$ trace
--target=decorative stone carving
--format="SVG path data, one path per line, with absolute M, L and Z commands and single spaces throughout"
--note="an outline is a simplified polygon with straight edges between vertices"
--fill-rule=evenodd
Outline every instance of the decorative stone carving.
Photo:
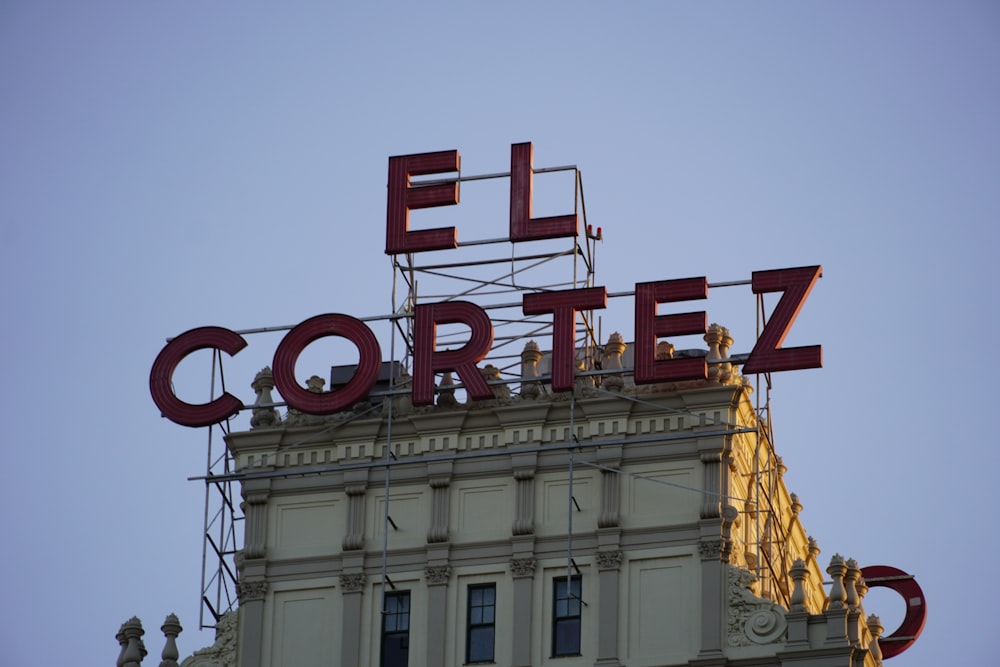
M 805 586 L 805 582 L 810 573 L 804 561 L 800 559 L 796 559 L 790 569 L 789 574 L 793 581 L 793 588 L 790 600 L 790 611 L 797 612 L 804 612 L 808 611 L 806 604 Z
M 446 371 L 443 375 L 440 383 L 438 387 L 438 391 L 437 406 L 450 408 L 458 406 L 458 402 L 455 396 L 455 383 L 451 371 Z
M 431 510 L 431 519 L 427 535 L 427 542 L 431 544 L 444 542 L 448 541 L 449 535 L 450 506 L 449 493 L 450 477 L 445 475 L 430 478 L 429 485 L 432 489 Z
M 141 637 L 145 634 L 139 617 L 134 616 L 121 625 L 116 637 L 122 647 L 117 662 L 118 667 L 140 667 L 140 663 L 147 653 Z
M 256 398 L 250 422 L 251 429 L 280 426 L 281 419 L 277 410 L 270 406 L 274 403 L 271 392 L 274 387 L 273 375 L 270 367 L 264 367 L 256 376 L 251 385 L 256 394 Z
M 325 416 L 307 414 L 293 408 L 289 407 L 288 414 L 286 420 L 288 426 L 301 426 L 322 424 L 325 420 Z M 314 375 L 306 380 L 306 388 L 309 392 L 316 393 L 322 393 L 326 380 L 316 375 Z
M 536 563 L 535 558 L 515 558 L 510 561 L 510 568 L 514 578 L 530 577 L 533 576 Z
M 719 347 L 720 343 L 722 339 L 721 326 L 715 322 L 709 325 L 703 338 L 709 347 L 706 357 L 706 361 L 708 365 L 708 378 L 710 382 L 720 382 L 720 367 L 719 363 L 722 358 Z
M 597 551 L 596 558 L 599 570 L 619 570 L 621 566 L 623 558 L 623 553 L 619 550 L 612 551 Z
M 479 370 L 480 374 L 483 379 L 490 387 L 493 397 L 492 399 L 480 400 L 470 400 L 468 404 L 470 408 L 480 408 L 495 407 L 511 403 L 510 390 L 507 384 L 502 382 L 500 369 L 491 364 L 488 364 Z
M 540 375 L 537 364 L 543 356 L 537 343 L 533 340 L 527 342 L 522 352 L 521 379 L 520 396 L 525 399 L 537 399 L 541 392 L 540 384 L 536 379 Z
M 721 560 L 727 563 L 732 547 L 732 541 L 724 539 L 716 539 L 699 542 L 699 554 L 703 560 Z
M 729 329 L 726 327 L 720 327 L 721 338 L 719 344 L 720 357 L 724 360 L 730 359 L 729 351 L 734 341 Z M 730 362 L 725 362 L 720 365 L 720 372 L 719 376 L 720 382 L 727 384 L 738 383 L 742 381 L 737 376 L 737 372 Z
M 531 535 L 534 530 L 534 469 L 519 469 L 514 471 L 514 477 L 516 481 L 515 498 L 515 516 L 512 526 L 512 535 Z
M 799 497 L 794 493 L 790 493 L 791 512 L 796 518 L 802 510 L 803 506 L 800 501 Z
M 266 581 L 260 580 L 246 581 L 248 580 L 242 580 L 238 582 L 238 597 L 241 604 L 257 601 L 264 601 L 268 586 Z
M 829 595 L 829 609 L 840 609 L 844 608 L 847 597 L 843 582 L 847 569 L 843 557 L 839 554 L 835 554 L 831 559 L 830 564 L 827 569 L 827 573 L 831 575 L 832 583 Z
M 771 601 L 757 596 L 752 589 L 757 577 L 749 571 L 727 565 L 727 644 L 732 647 L 771 643 L 781 640 L 787 628 L 785 610 Z
M 238 612 L 234 611 L 224 613 L 216 625 L 215 641 L 212 646 L 198 650 L 181 663 L 181 667 L 237 667 Z
M 429 585 L 447 585 L 449 579 L 451 574 L 451 566 L 447 565 L 440 566 L 429 566 L 425 567 L 425 578 Z
M 812 536 L 808 536 L 808 552 L 811 559 L 815 561 L 818 557 L 821 551 L 816 540 Z
M 626 349 L 626 345 L 623 338 L 620 333 L 614 332 L 609 337 L 604 349 L 603 370 L 614 371 L 623 369 L 622 359 L 622 355 Z M 624 387 L 624 375 L 618 374 L 604 376 L 602 383 L 602 387 L 608 391 L 621 392 Z
M 345 490 L 348 499 L 347 516 L 347 525 L 342 542 L 342 550 L 347 551 L 359 550 L 364 548 L 364 522 L 366 485 L 361 483 L 346 485 Z
M 256 491 L 247 493 L 244 499 L 245 531 L 245 540 L 243 552 L 243 559 L 255 559 L 264 557 L 266 550 L 266 524 L 267 514 L 266 505 L 269 494 L 265 491 Z
M 346 573 L 340 575 L 339 579 L 343 593 L 355 593 L 362 592 L 367 582 L 367 576 L 363 573 Z
M 860 569 L 855 559 L 850 558 L 845 563 L 847 569 L 844 577 L 845 599 L 847 606 L 851 609 L 856 608 L 860 603 L 860 597 L 859 597 L 856 583 L 860 576 Z
M 414 409 L 412 402 L 412 378 L 404 368 L 396 378 L 393 384 L 392 410 L 394 415 L 399 416 L 407 415 L 413 413 Z
M 166 640 L 161 655 L 162 660 L 159 667 L 178 667 L 177 659 L 179 655 L 176 643 L 176 639 L 183 629 L 176 614 L 169 614 L 166 618 L 161 628 Z
M 883 655 L 880 646 L 879 641 L 884 629 L 879 617 L 873 614 L 867 617 L 867 623 L 871 636 L 871 641 L 869 647 L 870 654 L 874 659 L 876 665 L 882 665 Z

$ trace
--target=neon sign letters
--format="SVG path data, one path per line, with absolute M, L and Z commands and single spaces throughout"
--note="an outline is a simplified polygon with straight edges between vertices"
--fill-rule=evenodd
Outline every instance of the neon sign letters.
M 367 396 L 378 377 L 383 355 L 374 333 L 364 322 L 350 315 L 335 313 L 313 316 L 289 330 L 275 350 L 272 367 L 275 385 L 288 405 L 305 413 L 323 415 L 345 410 Z M 412 404 L 427 405 L 434 403 L 435 375 L 449 370 L 457 373 L 471 399 L 491 399 L 492 392 L 475 365 L 487 356 L 493 343 L 493 326 L 485 309 L 467 300 L 420 304 L 414 308 Z M 410 210 L 459 204 L 457 179 L 415 183 L 412 177 L 458 172 L 461 160 L 456 150 L 389 157 L 385 253 L 390 255 L 457 249 L 458 233 L 455 227 L 409 230 Z M 635 285 L 634 379 L 637 384 L 702 379 L 709 377 L 705 359 L 656 359 L 656 341 L 662 337 L 706 333 L 708 316 L 705 311 L 658 315 L 658 305 L 708 298 L 708 280 L 704 277 L 642 282 Z M 782 295 L 742 369 L 749 374 L 822 367 L 821 345 L 785 348 L 781 345 L 822 271 L 820 265 L 753 272 L 750 286 L 755 294 L 778 293 Z M 240 400 L 228 392 L 208 403 L 190 404 L 175 395 L 171 377 L 183 359 L 197 350 L 212 349 L 235 355 L 248 345 L 242 335 L 222 327 L 193 328 L 170 341 L 157 356 L 150 373 L 150 392 L 163 416 L 181 425 L 199 427 L 221 422 L 245 407 Z M 577 312 L 606 308 L 607 292 L 604 286 L 523 294 L 522 307 L 524 315 L 552 315 L 552 390 L 571 391 L 575 372 L 574 326 Z M 577 214 L 532 218 L 532 143 L 511 146 L 509 241 L 513 243 L 577 236 Z M 310 343 L 327 336 L 340 336 L 358 348 L 359 362 L 351 381 L 335 391 L 316 393 L 305 390 L 294 378 L 295 361 Z M 459 350 L 436 350 L 436 327 L 447 324 L 468 326 L 470 338 Z

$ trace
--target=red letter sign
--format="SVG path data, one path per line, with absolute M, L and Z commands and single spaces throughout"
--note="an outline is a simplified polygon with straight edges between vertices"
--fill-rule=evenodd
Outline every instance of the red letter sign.
M 391 254 L 457 248 L 457 233 L 454 227 L 440 228 L 409 232 L 409 210 L 457 204 L 459 200 L 458 182 L 423 186 L 418 184 L 411 187 L 410 176 L 455 172 L 459 170 L 460 158 L 456 150 L 390 157 L 388 171 L 387 230 L 385 254 Z
M 675 335 L 704 334 L 707 329 L 707 314 L 703 311 L 657 316 L 657 304 L 664 303 L 708 298 L 708 286 L 706 278 L 701 277 L 635 284 L 635 324 L 634 379 L 637 384 L 647 384 L 656 382 L 707 379 L 707 361 L 701 358 L 656 360 L 657 338 Z
M 576 236 L 578 224 L 576 214 L 534 219 L 530 218 L 532 214 L 533 160 L 533 147 L 531 142 L 512 145 L 511 152 L 510 219 L 510 242 L 516 242 Z
M 378 377 L 381 363 L 381 351 L 376 337 L 365 324 L 353 317 L 341 314 L 326 314 L 309 318 L 290 330 L 282 340 L 275 352 L 272 368 L 275 385 L 290 406 L 306 413 L 320 415 L 331 414 L 348 408 L 367 396 Z M 313 393 L 301 387 L 295 380 L 295 364 L 302 351 L 312 342 L 325 336 L 342 336 L 358 346 L 359 362 L 354 376 L 344 387 L 335 392 Z
M 862 567 L 861 574 L 869 588 L 884 586 L 896 591 L 906 601 L 906 613 L 900 626 L 891 634 L 880 638 L 879 645 L 884 659 L 891 658 L 908 649 L 920 635 L 926 620 L 927 608 L 923 592 L 913 576 L 895 567 L 880 565 Z
M 553 313 L 552 358 L 552 391 L 568 391 L 572 389 L 575 375 L 575 317 L 578 310 L 599 309 L 607 308 L 607 296 L 605 287 L 588 288 L 529 294 L 523 297 L 522 311 L 527 315 Z
M 432 405 L 434 401 L 434 378 L 436 372 L 453 370 L 458 373 L 470 398 L 482 400 L 493 398 L 493 393 L 475 365 L 488 354 L 493 341 L 493 329 L 487 313 L 480 307 L 470 302 L 455 301 L 431 304 L 417 305 L 415 309 L 413 364 L 414 369 L 412 399 L 414 405 Z M 458 323 L 468 325 L 471 330 L 470 340 L 459 350 L 436 351 L 436 325 Z
M 202 327 L 187 331 L 169 342 L 158 355 L 151 369 L 149 384 L 152 397 L 163 416 L 178 424 L 194 427 L 205 426 L 220 422 L 238 412 L 243 406 L 241 401 L 228 392 L 206 404 L 189 404 L 176 397 L 172 385 L 172 379 L 175 369 L 184 358 L 196 350 L 209 348 L 223 351 L 233 356 L 248 345 L 244 338 L 231 330 L 219 327 Z
M 752 291 L 756 294 L 775 292 L 784 292 L 741 371 L 745 374 L 762 373 L 822 367 L 822 345 L 806 346 L 782 349 L 781 345 L 822 270 L 821 266 L 752 272 Z

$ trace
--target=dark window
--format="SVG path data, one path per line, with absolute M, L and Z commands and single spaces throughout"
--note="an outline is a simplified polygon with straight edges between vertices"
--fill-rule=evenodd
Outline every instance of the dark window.
M 385 595 L 382 622 L 381 667 L 406 667 L 408 661 L 410 606 L 410 592 L 390 592 Z
M 496 589 L 494 584 L 470 586 L 468 590 L 466 659 L 467 663 L 494 662 Z
M 579 655 L 581 643 L 581 577 L 573 576 L 567 586 L 567 578 L 563 577 L 554 579 L 552 647 L 552 656 L 560 656 Z

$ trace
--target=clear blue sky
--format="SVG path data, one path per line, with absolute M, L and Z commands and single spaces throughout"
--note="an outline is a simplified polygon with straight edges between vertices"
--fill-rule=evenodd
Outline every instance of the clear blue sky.
M 821 263 L 825 271 L 787 344 L 823 344 L 825 368 L 778 375 L 773 395 L 777 445 L 789 469 L 785 480 L 804 502 L 803 522 L 828 557 L 836 553 L 913 572 L 927 594 L 930 616 L 922 638 L 893 665 L 986 664 L 993 599 L 983 588 L 1000 545 L 989 486 L 996 476 L 992 340 L 998 328 L 1000 168 L 1000 9 L 994 2 L 662 3 L 525 3 L 385 4 L 214 2 L 0 2 L 0 341 L 2 452 L 7 475 L 0 489 L 0 542 L 7 579 L 0 611 L 0 664 L 113 664 L 118 624 L 135 613 L 144 620 L 153 664 L 163 644 L 157 628 L 168 611 L 181 615 L 183 654 L 211 642 L 197 631 L 203 488 L 186 478 L 204 470 L 205 433 L 161 420 L 147 393 L 147 371 L 166 337 L 206 323 L 238 328 L 295 323 L 323 311 L 372 316 L 389 310 L 391 273 L 383 248 L 387 156 L 457 147 L 466 173 L 504 171 L 512 142 L 534 141 L 536 166 L 578 164 L 584 175 L 589 221 L 605 228 L 597 282 L 616 292 L 641 281 L 706 275 L 712 281 L 746 279 L 751 271 Z M 253 372 L 269 362 L 275 342 L 255 340 L 228 382 L 247 401 Z M 748 295 L 713 297 L 706 304 L 710 319 L 746 332 Z M 463 238 L 502 236 L 507 212 L 502 206 L 491 219 L 462 220 Z M 604 314 L 604 331 L 632 332 L 629 307 Z M 872 595 L 866 610 L 899 620 L 898 600 Z M 734 351 L 748 351 L 752 340 L 738 333 Z

